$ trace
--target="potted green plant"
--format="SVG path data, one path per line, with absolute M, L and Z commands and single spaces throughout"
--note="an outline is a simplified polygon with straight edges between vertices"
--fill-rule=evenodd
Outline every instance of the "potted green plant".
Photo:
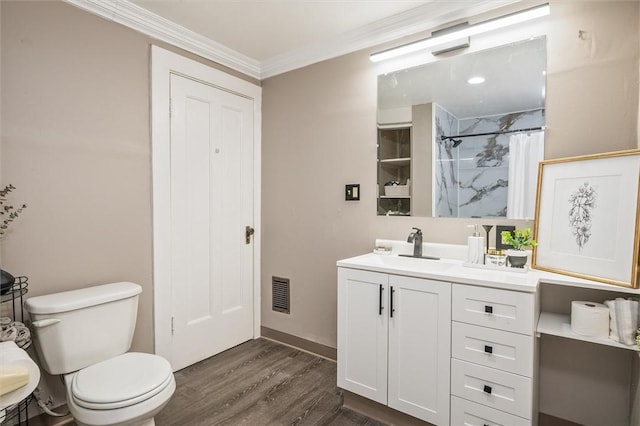
M 7 195 L 16 188 L 10 184 L 1 189 L 0 190 L 0 241 L 4 239 L 8 229 L 12 222 L 19 217 L 22 212 L 27 206 L 24 203 L 17 208 L 7 202 Z M 14 276 L 2 269 L 0 269 L 0 294 L 6 294 L 11 290 L 15 282 Z
M 531 228 L 526 228 L 522 230 L 517 229 L 512 232 L 510 231 L 505 231 L 501 232 L 502 243 L 511 245 L 512 249 L 508 249 L 506 253 L 509 264 L 513 267 L 523 268 L 526 263 L 527 263 L 528 253 L 525 249 L 534 247 L 538 244 L 533 238 Z

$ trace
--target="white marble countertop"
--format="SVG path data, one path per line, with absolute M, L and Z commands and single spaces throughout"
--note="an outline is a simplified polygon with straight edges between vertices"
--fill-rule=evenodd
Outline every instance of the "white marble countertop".
M 354 269 L 358 269 L 444 281 L 477 285 L 528 292 L 537 292 L 539 278 L 529 271 L 525 273 L 473 268 L 464 266 L 464 262 L 460 260 L 450 259 L 431 260 L 400 257 L 396 254 L 385 255 L 370 253 L 337 261 L 337 266 Z
M 474 267 L 465 266 L 464 257 L 466 253 L 466 246 L 445 244 L 423 243 L 423 255 L 440 257 L 440 260 L 417 259 L 397 256 L 401 254 L 412 254 L 413 245 L 402 241 L 384 240 L 376 240 L 376 247 L 383 245 L 392 248 L 391 254 L 383 254 L 369 253 L 338 261 L 336 266 L 341 267 L 364 270 L 438 280 L 528 292 L 536 292 L 540 283 L 582 288 L 587 288 L 633 294 L 640 294 L 640 289 L 633 289 L 606 284 L 599 282 L 533 269 L 529 269 L 525 272 L 521 271 L 514 271 L 507 267 L 502 270 L 494 268 L 483 269 L 481 264 Z

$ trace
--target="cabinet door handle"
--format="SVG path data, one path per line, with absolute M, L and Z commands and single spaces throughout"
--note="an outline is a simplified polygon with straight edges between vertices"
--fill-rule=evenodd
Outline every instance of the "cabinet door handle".
M 485 305 L 484 309 L 485 313 L 487 313 L 492 314 L 493 312 L 493 306 L 487 305 Z
M 492 389 L 491 386 L 485 385 L 484 386 L 483 391 L 488 394 L 491 394 L 492 393 Z
M 382 307 L 382 302 L 383 286 L 381 283 L 379 286 L 379 315 L 382 315 L 383 305 Z
M 392 285 L 390 288 L 390 317 L 393 318 L 393 314 L 395 310 L 394 307 L 394 301 L 393 299 L 395 291 Z
M 484 352 L 490 354 L 494 353 L 493 352 L 493 347 L 488 345 L 485 345 L 484 348 Z

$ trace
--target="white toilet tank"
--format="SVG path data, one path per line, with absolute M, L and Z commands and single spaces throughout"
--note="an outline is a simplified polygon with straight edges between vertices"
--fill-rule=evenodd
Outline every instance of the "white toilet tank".
M 136 323 L 138 298 L 142 290 L 139 285 L 128 282 L 119 282 L 29 298 L 25 303 L 26 309 L 30 314 L 35 345 L 43 367 L 50 375 L 66 374 L 124 353 L 130 349 Z

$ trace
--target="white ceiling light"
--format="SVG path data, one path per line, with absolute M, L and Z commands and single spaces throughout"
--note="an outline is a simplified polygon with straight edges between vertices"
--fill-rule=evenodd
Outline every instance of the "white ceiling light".
M 455 31 L 414 42 L 383 51 L 371 54 L 369 59 L 373 62 L 377 62 L 426 49 L 466 37 L 472 36 L 502 28 L 545 16 L 549 14 L 550 9 L 548 4 L 483 22 Z
M 485 82 L 485 78 L 480 76 L 476 76 L 469 78 L 467 81 L 468 84 L 473 85 L 481 84 Z

